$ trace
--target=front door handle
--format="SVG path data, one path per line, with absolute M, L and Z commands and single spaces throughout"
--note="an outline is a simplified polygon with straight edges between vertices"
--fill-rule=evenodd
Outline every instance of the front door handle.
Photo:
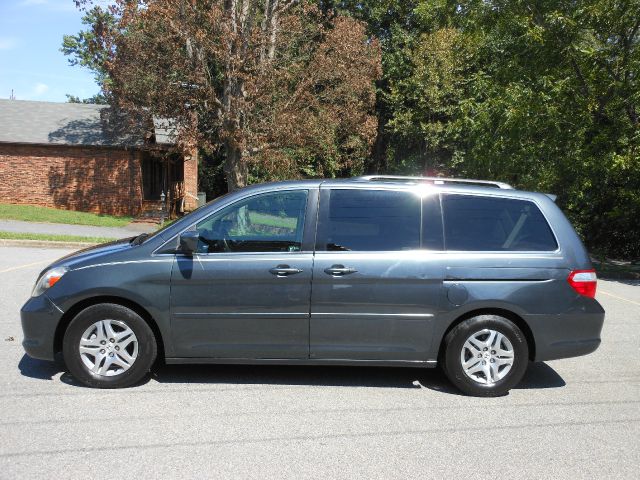
M 331 267 L 324 269 L 324 272 L 329 275 L 336 276 L 341 276 L 350 274 L 358 272 L 357 270 L 349 267 L 345 267 L 344 265 L 332 265 Z
M 303 270 L 297 268 L 293 268 L 288 265 L 279 265 L 269 270 L 270 273 L 279 277 L 285 277 L 291 275 L 297 274 L 303 272 Z

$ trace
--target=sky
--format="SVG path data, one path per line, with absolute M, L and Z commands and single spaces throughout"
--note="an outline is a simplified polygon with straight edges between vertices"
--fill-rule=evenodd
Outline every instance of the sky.
M 82 15 L 76 8 L 73 0 L 0 0 L 0 98 L 10 98 L 12 88 L 16 99 L 61 102 L 66 102 L 66 93 L 84 98 L 89 97 L 99 92 L 99 88 L 95 83 L 91 72 L 79 66 L 69 66 L 67 58 L 59 51 L 64 34 L 75 34 L 82 29 L 81 19 Z

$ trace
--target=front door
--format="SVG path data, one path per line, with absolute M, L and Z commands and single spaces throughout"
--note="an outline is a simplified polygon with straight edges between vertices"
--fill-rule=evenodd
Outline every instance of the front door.
M 310 333 L 310 357 L 315 359 L 399 360 L 425 361 L 430 350 L 431 334 L 442 291 L 443 268 L 441 259 L 442 239 L 438 194 L 422 195 L 410 190 L 332 189 L 321 189 L 317 248 L 314 269 Z
M 171 297 L 172 309 L 172 333 L 177 355 L 183 357 L 281 359 L 308 358 L 309 334 L 309 317 L 313 254 L 314 215 L 307 211 L 308 204 L 312 210 L 315 204 L 310 197 L 317 199 L 317 191 L 290 190 L 258 194 L 239 201 L 218 211 L 195 226 L 201 237 L 198 252 L 192 256 L 176 255 L 172 273 Z
M 165 182 L 166 184 L 166 165 L 160 158 L 146 152 L 143 155 L 141 167 L 142 179 L 142 184 L 143 200 L 160 200 L 162 191 L 166 191 Z

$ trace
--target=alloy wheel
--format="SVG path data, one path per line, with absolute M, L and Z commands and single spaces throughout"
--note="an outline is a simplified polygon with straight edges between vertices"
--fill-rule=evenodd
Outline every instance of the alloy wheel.
M 483 329 L 471 335 L 465 342 L 462 348 L 460 358 L 463 370 L 468 377 L 480 384 L 491 385 L 503 379 L 509 372 L 513 365 L 515 355 L 513 345 L 506 336 L 496 330 L 488 329 Z
M 117 320 L 101 320 L 94 323 L 82 334 L 79 344 L 79 351 L 81 359 L 86 368 L 93 373 L 102 376 L 114 376 L 119 375 L 129 370 L 134 363 L 138 355 L 138 340 L 134 332 L 124 322 Z

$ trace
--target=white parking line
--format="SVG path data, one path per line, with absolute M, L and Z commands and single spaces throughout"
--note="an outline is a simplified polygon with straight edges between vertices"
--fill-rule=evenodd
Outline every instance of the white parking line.
M 626 301 L 635 305 L 636 305 L 640 306 L 640 303 L 629 299 L 612 294 L 601 290 L 598 292 L 612 297 L 621 300 Z
M 8 268 L 6 269 L 0 270 L 0 274 L 17 270 L 47 263 L 51 263 L 51 260 L 44 260 L 40 261 L 27 264 L 17 266 Z

